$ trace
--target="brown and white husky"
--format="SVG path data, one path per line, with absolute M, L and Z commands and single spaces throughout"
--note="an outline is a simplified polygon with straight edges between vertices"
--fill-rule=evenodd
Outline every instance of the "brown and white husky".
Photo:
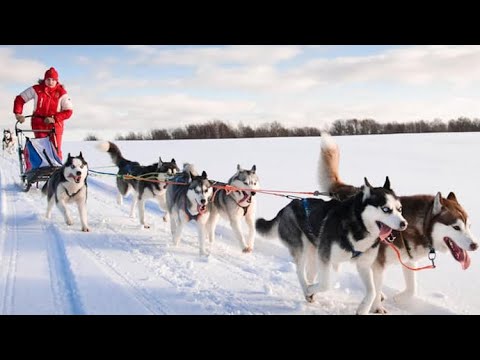
M 467 251 L 477 250 L 478 246 L 477 240 L 470 230 L 470 220 L 466 211 L 459 203 L 454 193 L 450 192 L 445 199 L 438 191 L 436 195 L 425 195 L 399 196 L 403 208 L 402 213 L 409 225 L 405 231 L 401 232 L 393 231 L 394 239 L 393 243 L 400 251 L 402 260 L 409 266 L 415 266 L 418 260 L 428 260 L 428 256 L 431 251 L 450 252 L 453 258 L 460 263 L 463 269 L 467 269 L 470 265 L 470 258 Z M 330 135 L 322 132 L 321 143 L 321 148 L 318 165 L 318 171 L 320 191 L 327 191 L 340 200 L 348 198 L 360 191 L 360 187 L 345 184 L 339 177 L 339 148 Z M 381 243 L 376 260 L 372 266 L 377 292 L 372 311 L 383 313 L 386 312 L 381 303 L 383 299 L 382 291 L 383 273 L 386 266 L 392 264 L 399 264 L 396 254 L 387 244 Z M 406 289 L 393 298 L 400 303 L 408 300 L 416 294 L 417 289 L 416 272 L 403 267 Z

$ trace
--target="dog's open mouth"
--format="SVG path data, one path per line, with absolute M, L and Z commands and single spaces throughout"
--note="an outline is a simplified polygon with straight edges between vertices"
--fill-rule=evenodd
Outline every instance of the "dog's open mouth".
M 80 176 L 76 176 L 72 174 L 68 174 L 70 175 L 68 177 L 73 179 L 76 184 L 77 182 L 77 184 L 81 182 L 81 174 Z
M 392 232 L 392 229 L 383 223 L 378 221 L 376 222 L 380 230 L 380 232 L 379 237 L 381 241 L 385 241 L 384 240 L 389 237 Z
M 237 202 L 240 204 L 245 202 L 249 204 L 251 203 L 252 199 L 250 194 L 244 191 L 242 191 L 243 197 Z
M 207 210 L 207 206 L 205 205 L 197 204 L 197 210 L 199 214 L 204 214 Z
M 459 262 L 460 262 L 463 270 L 466 270 L 470 265 L 471 260 L 466 250 L 461 249 L 452 239 L 448 237 L 444 237 L 444 241 L 451 252 L 452 256 Z

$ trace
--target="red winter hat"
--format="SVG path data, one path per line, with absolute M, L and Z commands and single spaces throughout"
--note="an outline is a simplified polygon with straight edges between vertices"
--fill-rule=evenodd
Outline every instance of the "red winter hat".
M 58 81 L 58 73 L 54 67 L 51 67 L 50 69 L 45 72 L 44 79 L 45 81 L 47 78 L 51 78 L 57 81 Z

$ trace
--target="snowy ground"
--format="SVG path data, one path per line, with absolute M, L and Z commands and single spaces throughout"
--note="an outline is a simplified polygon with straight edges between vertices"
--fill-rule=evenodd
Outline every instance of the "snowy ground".
M 184 232 L 181 244 L 176 248 L 172 246 L 169 226 L 160 219 L 163 213 L 154 201 L 147 203 L 147 213 L 152 229 L 143 229 L 136 219 L 129 218 L 130 197 L 122 206 L 117 205 L 113 175 L 89 175 L 88 215 L 91 233 L 82 233 L 76 208 L 71 208 L 76 223 L 69 227 L 65 225 L 58 210 L 54 208 L 52 220 L 45 219 L 46 201 L 39 189 L 33 188 L 27 193 L 20 191 L 18 156 L 3 153 L 0 159 L 0 313 L 5 314 L 353 314 L 363 295 L 363 287 L 352 265 L 344 266 L 339 274 L 334 273 L 333 290 L 317 295 L 315 304 L 307 304 L 303 298 L 289 254 L 279 240 L 256 238 L 256 248 L 252 254 L 243 254 L 226 222 L 220 221 L 216 243 L 211 246 L 211 256 L 207 259 L 199 257 L 196 233 L 193 222 Z M 398 195 L 404 195 L 455 191 L 457 197 L 472 218 L 474 234 L 480 234 L 480 207 L 476 189 L 479 171 L 480 133 L 336 137 L 341 152 L 340 171 L 345 181 L 359 185 L 365 175 L 373 185 L 380 186 L 388 174 Z M 176 159 L 178 163 L 191 162 L 200 170 L 206 170 L 210 178 L 224 182 L 234 173 L 238 163 L 248 169 L 255 163 L 263 189 L 300 191 L 310 192 L 317 189 L 316 172 L 320 138 L 279 139 L 211 140 L 139 142 L 116 142 L 127 158 L 149 164 L 157 160 L 159 155 L 165 160 Z M 480 314 L 480 281 L 479 254 L 471 252 L 472 266 L 464 272 L 449 254 L 438 254 L 437 269 L 422 271 L 419 275 L 420 295 L 405 307 L 395 304 L 391 296 L 403 288 L 402 272 L 399 265 L 389 268 L 385 280 L 386 306 L 391 314 Z M 82 151 L 92 170 L 116 173 L 108 155 L 97 150 L 94 142 L 65 142 L 64 154 Z M 282 197 L 258 194 L 258 216 L 272 218 L 289 200 Z

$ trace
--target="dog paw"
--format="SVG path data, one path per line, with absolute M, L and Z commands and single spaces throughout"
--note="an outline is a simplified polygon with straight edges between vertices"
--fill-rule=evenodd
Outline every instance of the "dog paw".
M 372 312 L 378 314 L 386 314 L 388 313 L 386 309 L 382 306 L 381 305 L 376 307 L 374 307 L 376 306 L 372 307 Z
M 381 298 L 381 300 L 382 302 L 388 299 L 388 298 L 382 291 L 380 296 Z
M 242 252 L 245 253 L 249 253 L 253 252 L 253 248 L 249 247 L 251 246 L 246 246 L 248 247 L 243 248 Z
M 310 294 L 312 295 L 305 295 L 305 298 L 308 303 L 312 303 L 314 302 L 314 298 L 315 294 Z
M 356 313 L 356 315 L 368 315 L 369 310 L 366 305 L 361 304 L 357 310 Z
M 69 226 L 73 225 L 73 221 L 71 219 L 67 219 L 69 220 L 66 220 L 66 224 Z
M 169 220 L 170 219 L 166 216 L 163 216 L 162 220 L 165 222 L 168 222 Z
M 82 232 L 90 232 L 90 229 L 87 227 L 82 227 Z
M 412 293 L 403 291 L 397 294 L 393 297 L 394 301 L 398 304 L 404 304 L 408 302 L 412 299 L 414 295 Z
M 150 229 L 150 225 L 145 224 L 142 226 L 146 229 Z
M 305 296 L 314 298 L 312 297 L 318 292 L 317 290 L 318 284 L 311 284 L 313 285 L 308 285 L 306 289 L 306 293 Z

